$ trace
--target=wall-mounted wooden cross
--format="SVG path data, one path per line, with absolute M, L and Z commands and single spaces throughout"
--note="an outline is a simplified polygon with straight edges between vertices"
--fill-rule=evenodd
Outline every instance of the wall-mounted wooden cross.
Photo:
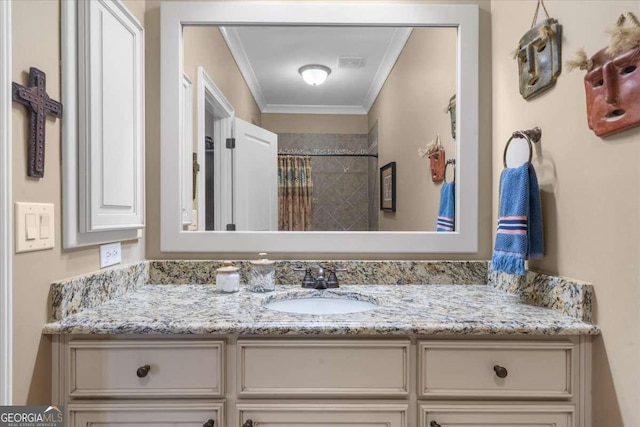
M 12 83 L 13 95 L 13 100 L 26 106 L 30 114 L 30 130 L 28 154 L 28 168 L 27 172 L 28 176 L 40 178 L 44 177 L 45 145 L 45 126 L 46 116 L 51 115 L 61 119 L 63 109 L 62 104 L 49 98 L 46 92 L 46 76 L 44 72 L 31 66 L 29 76 L 29 88 L 14 82 Z

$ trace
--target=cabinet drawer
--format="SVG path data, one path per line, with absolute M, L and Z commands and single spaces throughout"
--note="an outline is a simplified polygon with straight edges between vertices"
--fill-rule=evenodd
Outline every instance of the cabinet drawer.
M 68 372 L 70 376 L 69 381 L 69 395 L 75 397 L 213 397 L 223 395 L 223 375 L 224 343 L 220 341 L 186 340 L 168 340 L 84 341 L 78 340 L 69 342 Z
M 515 427 L 573 427 L 573 406 L 567 405 L 558 406 L 532 405 L 520 405 L 445 405 L 441 406 L 427 405 L 421 405 L 419 427 L 483 427 L 492 426 Z
M 388 397 L 408 395 L 408 362 L 409 340 L 376 341 L 364 340 L 353 341 L 323 340 L 259 340 L 246 341 L 238 340 L 238 393 L 240 397 L 265 397 L 284 396 L 295 397 L 384 396 Z
M 70 404 L 68 410 L 69 420 L 64 424 L 71 427 L 99 426 L 104 427 L 151 427 L 164 426 L 201 427 L 208 424 L 217 427 L 224 427 L 223 403 L 219 402 L 190 403 L 174 402 L 170 401 L 161 403 L 152 402 L 122 403 L 104 403 Z
M 335 427 L 339 426 L 358 427 L 384 426 L 389 427 L 407 427 L 407 404 L 284 404 L 280 405 L 274 404 L 237 404 L 239 425 L 255 427 L 261 426 L 278 427 Z
M 462 398 L 466 397 L 519 398 L 553 398 L 566 399 L 571 397 L 573 345 L 571 342 L 553 342 L 465 341 L 424 341 L 419 344 L 419 368 L 418 391 L 420 397 L 451 397 Z

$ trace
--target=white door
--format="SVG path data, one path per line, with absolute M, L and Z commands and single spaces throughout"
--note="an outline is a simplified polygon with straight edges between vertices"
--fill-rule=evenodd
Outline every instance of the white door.
M 233 166 L 234 204 L 234 217 L 236 230 L 267 231 L 277 231 L 278 225 L 278 216 L 277 135 L 267 130 L 236 118 L 235 123 L 235 145 Z

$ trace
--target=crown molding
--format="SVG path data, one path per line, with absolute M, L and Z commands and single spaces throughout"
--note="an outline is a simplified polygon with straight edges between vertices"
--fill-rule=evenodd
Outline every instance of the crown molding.
M 399 28 L 395 31 L 368 90 L 363 100 L 363 109 L 368 113 L 392 70 L 408 39 L 414 29 L 408 28 Z
M 366 115 L 368 111 L 359 105 L 303 105 L 271 104 L 267 104 L 262 110 L 263 114 L 277 113 L 286 114 L 311 114 L 360 115 Z
M 245 49 L 242 43 L 236 28 L 230 27 L 220 27 L 220 31 L 230 50 L 232 55 L 238 66 L 261 112 L 267 104 L 264 94 L 253 69 Z

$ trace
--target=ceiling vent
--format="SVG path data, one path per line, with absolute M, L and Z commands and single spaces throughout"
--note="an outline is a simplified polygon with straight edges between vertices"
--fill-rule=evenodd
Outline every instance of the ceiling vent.
M 347 56 L 342 56 L 338 58 L 338 68 L 345 69 L 358 69 L 364 67 L 365 57 Z

